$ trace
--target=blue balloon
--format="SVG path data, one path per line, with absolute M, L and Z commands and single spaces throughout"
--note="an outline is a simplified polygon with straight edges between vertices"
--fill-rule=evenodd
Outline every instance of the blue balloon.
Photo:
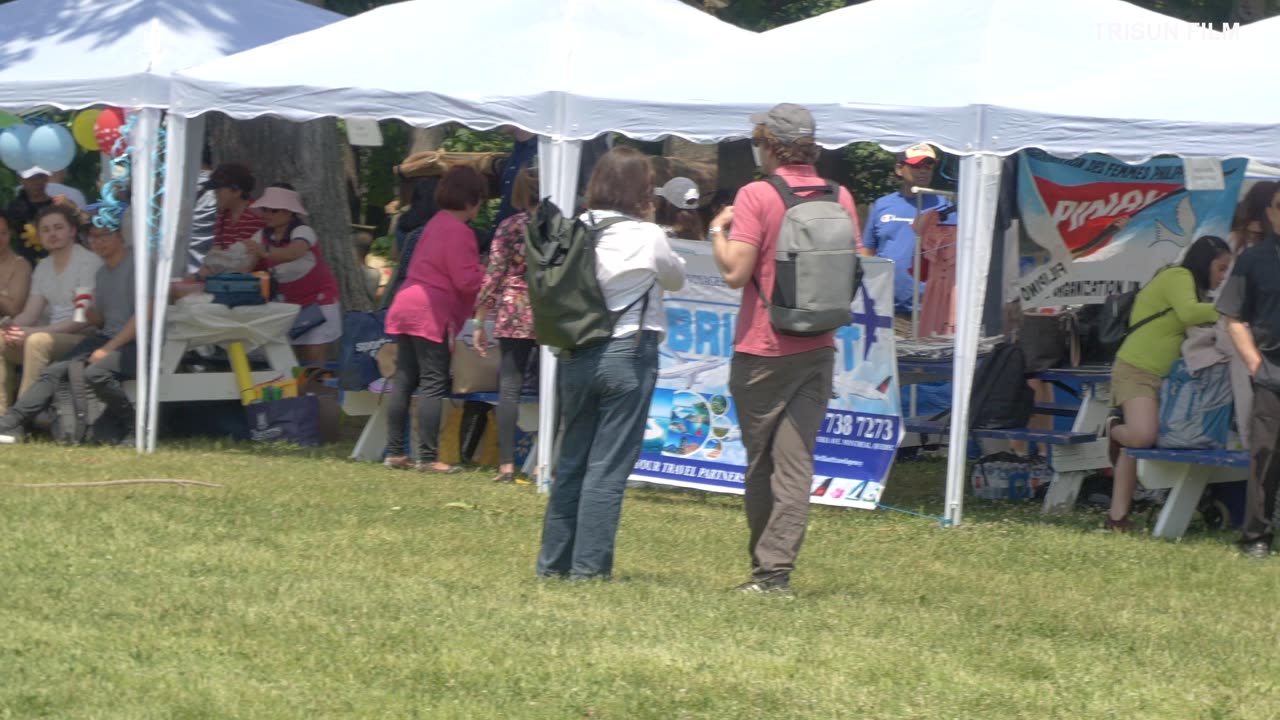
M 19 124 L 0 131 L 0 161 L 12 170 L 20 172 L 32 166 L 29 157 L 27 148 L 28 142 L 35 128 L 25 124 Z
M 35 129 L 27 142 L 27 158 L 30 166 L 36 166 L 53 173 L 67 168 L 74 159 L 77 145 L 72 135 L 64 126 L 56 124 L 47 124 Z

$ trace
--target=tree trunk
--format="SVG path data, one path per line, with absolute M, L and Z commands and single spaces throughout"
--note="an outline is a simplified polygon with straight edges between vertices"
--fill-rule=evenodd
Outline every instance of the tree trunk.
M 362 271 L 357 264 L 353 244 L 352 223 L 346 187 L 343 151 L 345 140 L 340 134 L 335 119 L 321 119 L 299 124 L 270 116 L 244 121 L 235 121 L 217 114 L 209 121 L 209 136 L 215 162 L 239 162 L 248 166 L 257 178 L 259 191 L 272 183 L 287 182 L 298 191 L 310 214 L 308 221 L 319 237 L 323 256 L 338 282 L 344 308 L 348 310 L 372 310 L 373 300 L 367 291 Z
M 409 151 L 409 156 L 419 152 L 439 149 L 444 140 L 446 125 L 439 125 L 431 128 L 411 128 L 411 137 Z

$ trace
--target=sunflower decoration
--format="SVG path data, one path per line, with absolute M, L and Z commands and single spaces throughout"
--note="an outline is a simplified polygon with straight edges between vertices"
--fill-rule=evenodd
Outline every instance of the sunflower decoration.
M 33 223 L 27 223 L 24 227 L 21 235 L 24 245 L 28 248 L 38 252 L 44 249 L 40 239 L 39 234 Z

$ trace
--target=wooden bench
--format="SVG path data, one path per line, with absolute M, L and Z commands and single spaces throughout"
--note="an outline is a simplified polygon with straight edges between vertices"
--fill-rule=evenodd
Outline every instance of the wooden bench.
M 1207 485 L 1213 483 L 1233 482 L 1247 479 L 1250 465 L 1249 452 L 1243 451 L 1153 449 L 1124 449 L 1125 453 L 1138 460 L 1138 479 L 1146 489 L 1169 489 L 1170 493 L 1158 517 L 1152 536 L 1173 539 L 1181 537 L 1189 525 Z

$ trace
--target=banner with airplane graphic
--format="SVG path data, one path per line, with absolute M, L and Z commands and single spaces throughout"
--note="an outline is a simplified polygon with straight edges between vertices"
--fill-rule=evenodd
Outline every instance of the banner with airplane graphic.
M 673 245 L 687 259 L 685 289 L 664 295 L 669 331 L 662 346 L 659 376 L 647 424 L 643 453 L 631 477 L 644 482 L 742 494 L 747 456 L 728 383 L 740 291 L 728 289 L 717 270 L 709 244 L 677 241 Z M 864 286 L 853 304 L 854 323 L 837 332 L 833 396 L 818 439 L 811 496 L 814 503 L 871 509 L 877 505 L 902 436 L 901 412 L 893 331 L 893 273 L 890 261 L 866 258 Z
M 1050 260 L 1021 277 L 1019 292 L 1024 307 L 1101 302 L 1130 282 L 1145 283 L 1163 266 L 1176 262 L 1185 248 L 1201 235 L 1214 235 L 1226 239 L 1246 171 L 1247 159 L 1223 160 L 1221 190 L 1188 190 L 1185 180 L 1184 161 L 1180 158 L 1159 158 L 1134 166 L 1102 154 L 1089 154 L 1074 158 L 1059 158 L 1039 150 L 1028 150 L 1020 154 L 1017 199 L 1020 216 L 1029 238 L 1049 252 Z

